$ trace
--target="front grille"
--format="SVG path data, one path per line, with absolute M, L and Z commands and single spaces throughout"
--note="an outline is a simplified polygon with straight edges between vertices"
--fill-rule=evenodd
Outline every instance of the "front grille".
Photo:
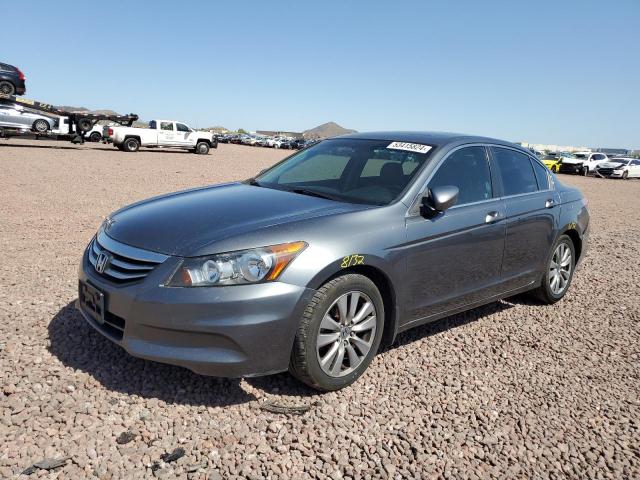
M 580 166 L 576 165 L 561 164 L 560 167 L 560 172 L 566 172 L 573 173 L 580 170 L 581 168 L 581 164 Z
M 143 279 L 159 264 L 166 260 L 167 256 L 135 248 L 115 241 L 101 231 L 98 236 L 92 241 L 89 247 L 89 261 L 98 274 L 116 283 L 125 283 L 139 281 Z M 106 261 L 102 258 L 103 261 L 101 265 L 102 269 L 97 268 L 98 260 L 102 253 L 106 256 Z
M 602 175 L 611 175 L 613 172 L 613 168 L 600 168 L 596 171 Z

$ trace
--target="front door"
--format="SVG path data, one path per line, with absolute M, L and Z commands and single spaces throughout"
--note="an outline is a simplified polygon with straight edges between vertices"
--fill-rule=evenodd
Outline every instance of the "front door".
M 177 141 L 183 146 L 191 146 L 195 147 L 196 142 L 195 141 L 195 137 L 194 132 L 187 125 L 180 123 L 176 123 L 176 137 Z
M 432 316 L 467 305 L 499 293 L 501 265 L 503 255 L 505 235 L 505 203 L 494 195 L 493 181 L 487 151 L 484 146 L 466 146 L 453 151 L 443 162 L 429 182 L 428 188 L 453 185 L 459 188 L 459 197 L 456 205 L 430 219 L 419 216 L 407 217 L 407 276 L 405 292 L 409 323 L 418 322 Z

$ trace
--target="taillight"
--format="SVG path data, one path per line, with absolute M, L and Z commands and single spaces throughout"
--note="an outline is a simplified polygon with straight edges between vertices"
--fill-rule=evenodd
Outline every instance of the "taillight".
M 113 130 L 114 129 L 110 128 L 108 130 L 108 136 L 113 136 Z
M 16 71 L 18 74 L 20 80 L 23 81 L 25 80 L 25 76 L 22 71 L 18 68 L 16 66 Z

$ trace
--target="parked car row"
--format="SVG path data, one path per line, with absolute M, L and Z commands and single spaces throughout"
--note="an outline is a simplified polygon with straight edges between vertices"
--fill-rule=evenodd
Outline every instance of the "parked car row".
M 541 157 L 541 162 L 554 173 L 588 175 L 592 174 L 596 176 L 610 178 L 621 178 L 623 179 L 640 177 L 640 160 L 626 157 L 616 157 L 609 158 L 606 154 L 598 152 L 578 152 L 574 153 L 566 152 L 549 152 Z
M 313 145 L 320 140 L 315 140 L 287 137 L 245 134 L 217 134 L 216 136 L 219 143 L 228 143 L 271 148 L 294 149 L 301 149 Z

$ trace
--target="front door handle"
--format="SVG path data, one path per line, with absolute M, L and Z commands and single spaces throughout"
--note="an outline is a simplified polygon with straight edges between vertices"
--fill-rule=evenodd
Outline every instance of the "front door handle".
M 545 203 L 545 208 L 552 208 L 555 204 L 554 200 L 552 199 L 547 199 Z
M 499 219 L 500 217 L 500 213 L 497 211 L 490 211 L 492 212 L 488 212 L 485 218 L 485 223 L 491 223 Z

